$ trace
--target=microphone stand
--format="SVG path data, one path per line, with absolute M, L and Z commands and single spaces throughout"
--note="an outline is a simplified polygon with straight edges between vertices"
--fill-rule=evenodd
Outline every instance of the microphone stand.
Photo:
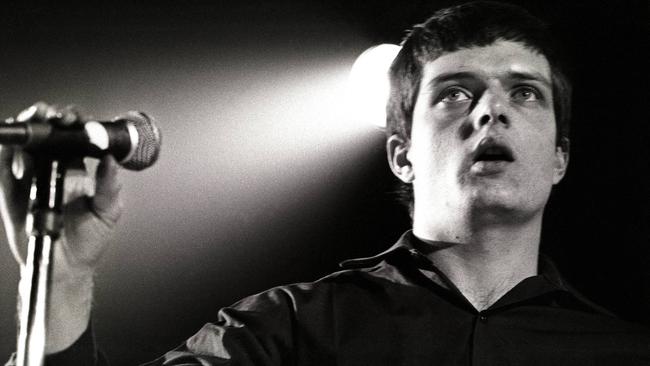
M 46 337 L 47 331 L 46 325 L 49 296 L 53 244 L 59 237 L 63 226 L 62 211 L 62 206 L 64 187 L 64 178 L 67 166 L 67 161 L 54 158 L 34 155 L 35 172 L 30 193 L 29 214 L 33 223 L 29 239 L 26 263 L 23 269 L 19 292 L 20 306 L 19 329 L 16 360 L 16 366 L 44 366 Z

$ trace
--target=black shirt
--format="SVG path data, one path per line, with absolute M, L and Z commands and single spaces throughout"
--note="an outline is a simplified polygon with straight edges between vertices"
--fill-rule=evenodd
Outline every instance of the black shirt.
M 650 365 L 650 330 L 618 319 L 585 299 L 567 285 L 549 261 L 540 259 L 540 274 L 523 280 L 486 310 L 478 312 L 451 282 L 417 249 L 419 241 L 408 231 L 392 248 L 374 257 L 350 260 L 342 263 L 343 270 L 313 282 L 278 287 L 247 298 L 219 312 L 218 319 L 208 324 L 176 349 L 146 365 L 392 365 L 460 365 L 467 366 L 496 365 L 556 366 L 565 365 Z M 70 349 L 48 359 L 48 365 L 105 364 L 98 357 L 88 330 Z

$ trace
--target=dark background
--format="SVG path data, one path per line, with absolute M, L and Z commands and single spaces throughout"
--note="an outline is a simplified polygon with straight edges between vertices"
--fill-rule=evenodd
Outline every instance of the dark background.
M 123 172 L 126 212 L 97 277 L 95 328 L 100 343 L 116 366 L 150 360 L 178 344 L 216 316 L 218 308 L 275 285 L 313 280 L 335 270 L 338 260 L 372 254 L 391 245 L 410 224 L 403 210 L 394 203 L 393 180 L 385 162 L 381 130 L 346 124 L 341 95 L 350 66 L 361 52 L 376 43 L 398 42 L 409 26 L 453 1 L 389 1 L 361 2 L 337 1 L 278 1 L 87 2 L 28 1 L 6 6 L 2 12 L 0 72 L 0 116 L 10 117 L 39 99 L 61 104 L 75 103 L 94 116 L 107 119 L 127 110 L 144 110 L 157 117 L 164 134 L 163 154 L 157 165 L 141 173 Z M 542 250 L 553 257 L 567 278 L 587 296 L 626 319 L 650 325 L 650 257 L 648 223 L 648 143 L 647 2 L 526 1 L 529 10 L 551 22 L 571 62 L 570 75 L 575 83 L 570 172 L 556 190 L 546 214 Z M 3 239 L 0 248 L 0 359 L 7 358 L 15 346 L 15 303 L 18 269 Z

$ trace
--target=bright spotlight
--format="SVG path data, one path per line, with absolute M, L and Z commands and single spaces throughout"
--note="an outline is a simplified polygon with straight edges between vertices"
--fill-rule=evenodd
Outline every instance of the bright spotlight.
M 389 83 L 388 72 L 390 65 L 401 48 L 393 44 L 383 44 L 369 48 L 363 52 L 356 60 L 351 69 L 349 83 L 349 91 L 348 100 L 350 117 L 354 121 L 381 127 L 385 127 L 385 109 L 389 91 Z

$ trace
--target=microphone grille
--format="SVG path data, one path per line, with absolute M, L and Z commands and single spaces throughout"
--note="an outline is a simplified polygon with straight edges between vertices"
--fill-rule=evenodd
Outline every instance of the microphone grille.
M 138 136 L 138 142 L 132 154 L 129 159 L 120 163 L 126 169 L 139 171 L 151 166 L 157 161 L 160 151 L 162 139 L 161 133 L 153 118 L 143 112 L 135 111 L 131 111 L 119 118 L 131 123 L 136 129 Z

